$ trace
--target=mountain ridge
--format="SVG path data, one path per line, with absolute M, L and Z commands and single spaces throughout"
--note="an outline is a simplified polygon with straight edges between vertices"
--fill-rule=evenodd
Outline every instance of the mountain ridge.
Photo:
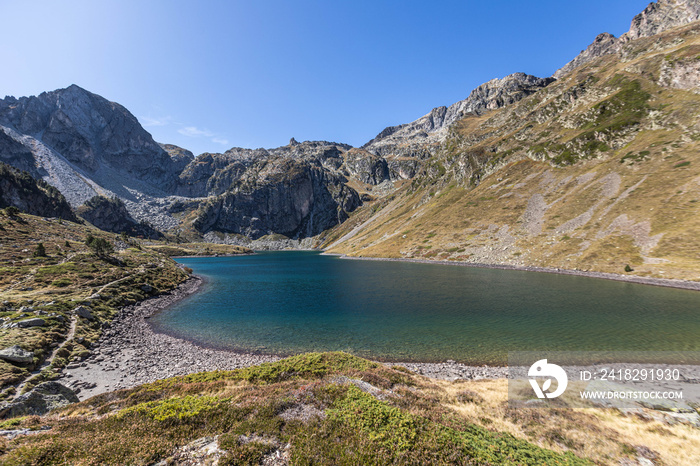
M 591 44 L 572 60 L 554 73 L 553 77 L 558 79 L 577 68 L 595 59 L 608 54 L 619 53 L 621 46 L 629 41 L 655 35 L 671 28 L 691 23 L 700 19 L 700 3 L 696 0 L 660 0 L 649 3 L 647 7 L 633 18 L 629 30 L 618 38 L 611 34 L 606 32 L 599 34 Z

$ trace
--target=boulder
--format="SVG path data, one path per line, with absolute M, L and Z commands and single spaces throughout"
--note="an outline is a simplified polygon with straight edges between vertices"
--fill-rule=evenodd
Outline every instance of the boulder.
M 78 397 L 72 390 L 57 382 L 49 381 L 41 384 L 37 386 L 29 392 L 16 398 L 12 403 L 4 403 L 0 408 L 0 418 L 5 418 L 32 415 L 42 415 L 54 409 L 60 408 L 79 401 Z
M 34 355 L 33 352 L 26 351 L 17 345 L 0 350 L 0 359 L 13 363 L 26 364 L 32 363 Z
M 147 293 L 151 293 L 153 291 L 153 287 L 147 284 L 145 284 L 140 287 L 140 289 L 143 291 Z
M 94 317 L 91 312 L 87 307 L 83 306 L 79 306 L 73 310 L 74 314 L 78 316 L 79 317 L 89 320 L 94 320 Z
M 30 318 L 17 322 L 18 327 L 23 328 L 33 327 L 38 326 L 44 326 L 46 323 L 44 319 L 38 318 Z

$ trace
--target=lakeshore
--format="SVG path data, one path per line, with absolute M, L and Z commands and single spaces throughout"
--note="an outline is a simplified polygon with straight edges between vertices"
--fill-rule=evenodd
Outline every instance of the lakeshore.
M 201 289 L 204 280 L 195 276 L 180 284 L 177 288 L 163 294 L 123 308 L 91 350 L 92 354 L 83 361 L 75 362 L 66 367 L 60 377 L 60 382 L 75 390 L 81 400 L 107 392 L 128 388 L 161 379 L 204 371 L 231 370 L 279 360 L 279 356 L 254 354 L 249 352 L 238 352 L 203 347 L 186 340 L 154 331 L 148 321 L 150 317 Z M 451 361 L 433 363 L 386 363 L 390 365 L 401 365 L 419 374 L 435 378 L 449 380 L 462 379 L 503 378 L 507 376 L 507 368 L 494 366 L 470 366 Z
M 193 276 L 169 292 L 123 308 L 111 324 L 105 327 L 102 337 L 91 349 L 92 355 L 81 361 L 75 361 L 66 368 L 61 376 L 62 381 L 71 388 L 77 390 L 82 400 L 98 394 L 131 387 L 160 379 L 203 371 L 230 370 L 278 360 L 283 356 L 273 354 L 263 354 L 202 346 L 187 339 L 161 332 L 149 323 L 150 317 L 201 290 L 205 284 L 201 277 Z M 391 362 L 386 364 L 403 366 L 419 374 L 434 378 L 448 380 L 465 380 L 506 378 L 509 370 L 501 365 L 469 365 L 450 360 L 438 362 Z M 426 263 L 438 265 L 451 265 L 575 275 L 644 284 L 696 290 L 700 287 L 699 283 L 656 279 L 644 279 L 640 282 L 640 277 L 616 276 L 609 274 L 521 267 L 402 259 L 360 258 L 341 256 L 346 259 Z

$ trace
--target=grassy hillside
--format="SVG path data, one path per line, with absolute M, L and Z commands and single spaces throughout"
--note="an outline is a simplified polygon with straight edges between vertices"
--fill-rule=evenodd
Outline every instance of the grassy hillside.
M 187 271 L 174 262 L 168 255 L 195 255 L 211 252 L 221 254 L 250 253 L 247 249 L 233 246 L 198 244 L 169 245 L 162 242 L 148 242 L 148 246 L 125 236 L 110 234 L 89 226 L 52 218 L 43 218 L 0 210 L 0 327 L 0 350 L 15 345 L 33 353 L 33 363 L 17 364 L 0 360 L 0 399 L 6 399 L 15 393 L 21 381 L 31 378 L 21 389 L 26 391 L 37 383 L 55 378 L 59 371 L 72 360 L 79 360 L 90 354 L 91 345 L 98 340 L 104 326 L 114 318 L 119 308 L 171 289 L 188 277 Z M 106 240 L 115 250 L 99 255 L 85 243 L 89 236 Z M 32 318 L 41 318 L 45 325 L 22 328 L 17 323 Z M 88 307 L 93 319 L 78 317 L 72 311 L 82 305 Z
M 700 104 L 697 67 L 700 62 L 700 26 L 695 24 L 650 38 L 629 42 L 620 56 L 607 56 L 592 62 L 516 104 L 478 117 L 467 117 L 453 126 L 450 138 L 414 182 L 356 211 L 350 220 L 328 233 L 324 245 L 333 252 L 359 256 L 397 257 L 527 265 L 700 280 Z
M 247 254 L 251 254 L 254 252 L 251 249 L 241 246 L 196 242 L 192 243 L 188 242 L 177 242 L 164 244 L 160 242 L 158 243 L 144 245 L 149 249 L 161 253 L 169 257 L 184 256 L 221 256 Z
M 202 373 L 159 381 L 136 388 L 99 396 L 40 418 L 30 417 L 5 422 L 12 428 L 46 429 L 40 433 L 0 442 L 0 460 L 5 464 L 147 464 L 165 460 L 167 464 L 178 464 L 196 459 L 201 463 L 218 458 L 221 464 L 259 464 L 264 458 L 284 460 L 294 464 L 599 464 L 619 464 L 620 459 L 644 457 L 673 464 L 690 464 L 700 451 L 699 432 L 686 426 L 671 426 L 614 411 L 597 410 L 583 411 L 570 410 L 508 409 L 504 381 L 436 382 L 398 368 L 393 369 L 342 353 L 313 353 L 235 371 Z

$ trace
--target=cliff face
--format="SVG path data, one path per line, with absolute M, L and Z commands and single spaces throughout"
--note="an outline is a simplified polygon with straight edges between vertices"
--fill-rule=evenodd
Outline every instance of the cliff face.
M 555 72 L 554 77 L 558 79 L 575 69 L 595 59 L 605 55 L 619 53 L 623 44 L 636 39 L 653 36 L 669 29 L 691 23 L 700 19 L 700 2 L 696 0 L 660 0 L 649 4 L 644 10 L 633 18 L 629 31 L 618 38 L 608 33 L 602 33 L 584 50 L 573 60 Z
M 27 172 L 35 178 L 40 179 L 41 175 L 34 162 L 34 155 L 31 150 L 21 143 L 10 137 L 0 126 L 0 156 L 3 162 L 8 164 L 20 170 Z
M 64 197 L 58 190 L 42 181 L 38 181 L 31 177 L 29 173 L 22 171 L 0 162 L 0 208 L 11 206 L 17 207 L 21 211 L 33 215 L 59 218 L 75 222 L 79 221 Z
M 233 150 L 220 157 L 211 154 L 201 163 L 207 167 L 214 167 L 225 158 L 231 162 L 217 171 L 209 180 L 209 187 L 215 195 L 219 185 L 228 185 L 226 192 L 214 196 L 200 206 L 193 224 L 197 231 L 205 233 L 213 230 L 244 235 L 254 239 L 271 234 L 280 234 L 296 239 L 313 236 L 346 220 L 349 214 L 361 204 L 358 193 L 347 185 L 348 180 L 336 169 L 341 167 L 343 160 L 338 146 L 323 142 L 306 142 L 271 150 L 265 154 L 238 149 Z M 200 168 L 204 171 L 212 168 Z M 222 177 L 226 182 L 221 184 Z

